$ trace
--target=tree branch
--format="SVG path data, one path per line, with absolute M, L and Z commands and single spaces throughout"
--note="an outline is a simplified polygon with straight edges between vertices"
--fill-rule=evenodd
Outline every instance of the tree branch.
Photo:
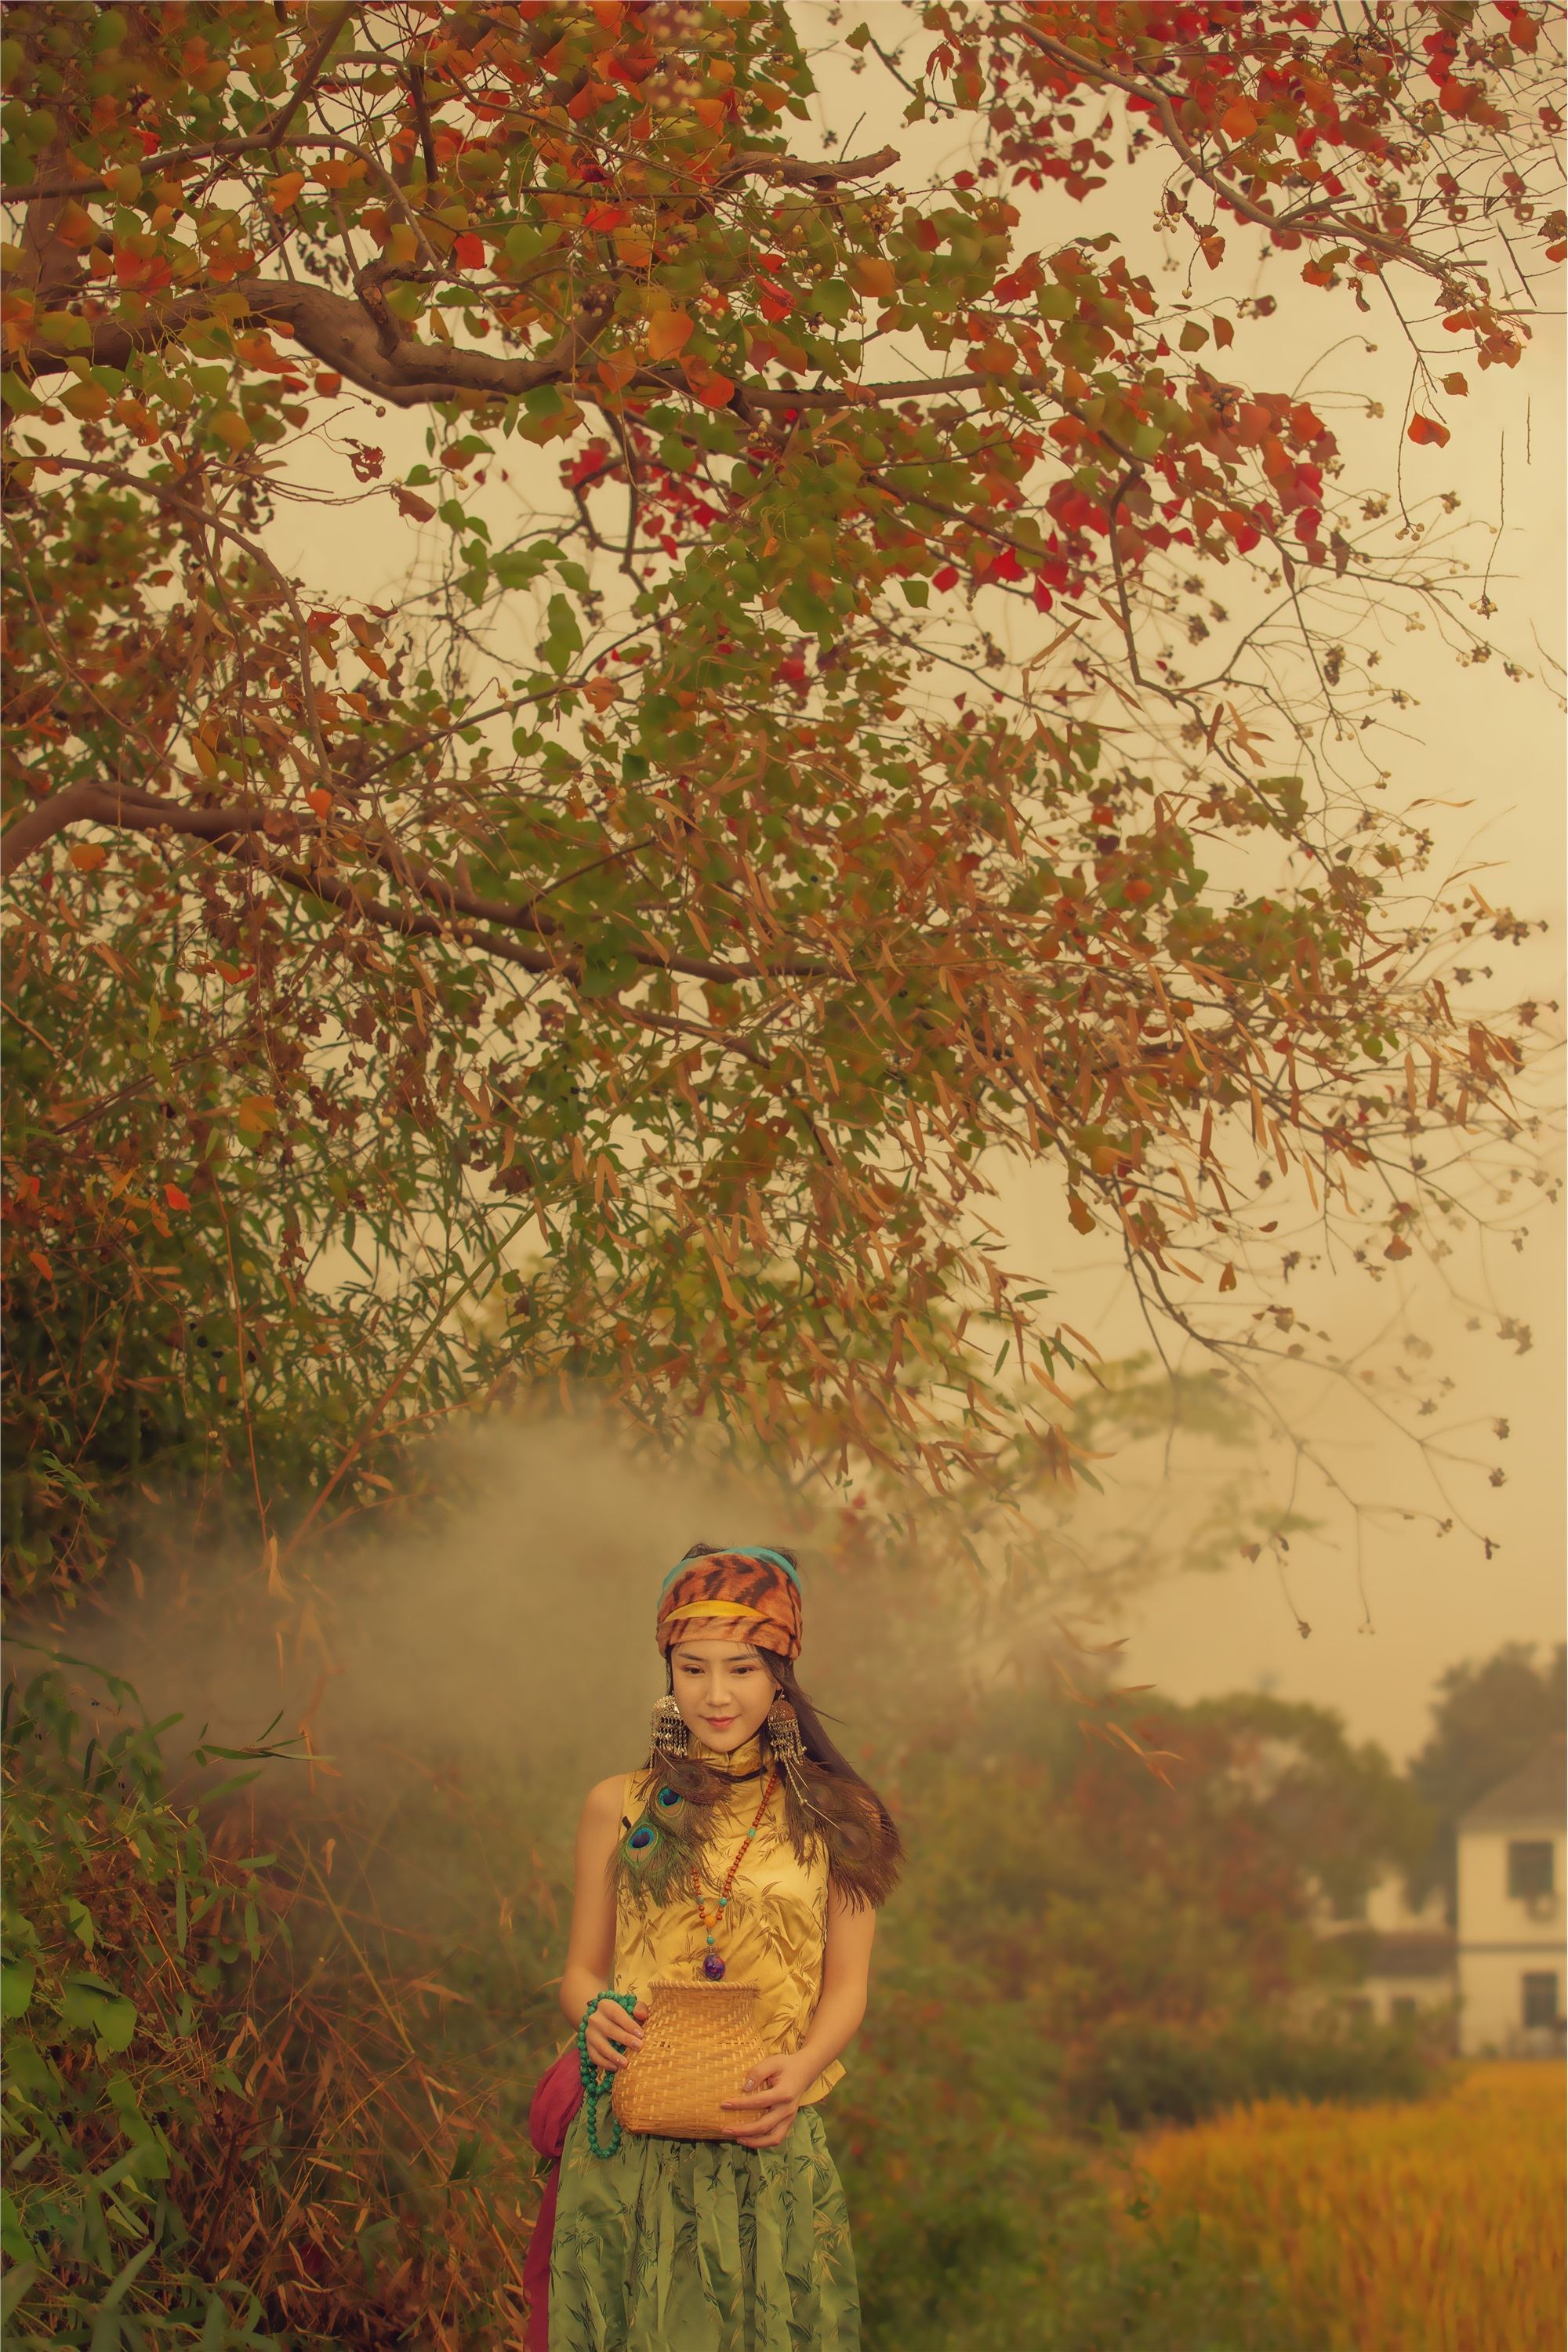
M 68 827 L 79 823 L 94 823 L 114 830 L 150 831 L 163 829 L 195 836 L 225 845 L 279 823 L 280 812 L 259 802 L 206 807 L 171 802 L 133 789 L 100 785 L 85 780 L 41 801 L 13 821 L 0 836 L 0 876 L 8 876 L 39 847 Z
M 330 874 L 257 856 L 246 837 L 260 834 L 298 835 L 303 822 L 286 810 L 252 802 L 206 806 L 180 803 L 152 793 L 83 782 L 50 796 L 14 820 L 0 837 L 0 873 L 8 875 L 46 843 L 76 824 L 98 824 L 110 830 L 147 833 L 167 830 L 201 837 L 309 893 L 409 936 L 448 936 L 456 926 L 463 941 L 535 971 L 581 976 L 580 961 L 545 950 L 525 950 L 500 933 L 521 929 L 543 940 L 563 941 L 563 926 L 536 908 L 541 891 L 521 905 L 489 899 L 448 882 L 427 864 L 391 845 L 362 840 L 361 852 L 393 879 L 440 911 L 426 916 L 383 905 Z M 625 953 L 640 966 L 727 985 L 759 978 L 823 978 L 838 968 L 820 960 L 793 957 L 741 964 L 627 944 Z M 493 927 L 482 935 L 468 932 L 475 921 Z
M 1255 203 L 1213 165 L 1205 162 L 1183 131 L 1169 92 L 1153 76 L 1141 79 L 1122 73 L 1016 19 L 1007 18 L 1005 26 L 1073 76 L 1112 87 L 1154 110 L 1168 141 L 1188 169 L 1222 204 L 1250 223 L 1270 230 L 1307 236 L 1347 237 L 1387 259 L 1406 263 L 1448 285 L 1455 283 L 1453 273 L 1441 258 L 1381 235 L 1348 213 L 1340 213 L 1316 203 L 1291 215 L 1280 215 Z
M 279 110 L 276 110 L 263 135 L 263 143 L 274 150 L 283 143 L 288 128 L 314 88 L 331 50 L 348 19 L 353 15 L 355 0 L 342 0 L 342 4 L 332 14 L 305 63 L 292 96 Z
M 768 151 L 746 151 L 733 156 L 717 175 L 716 184 L 721 187 L 731 181 L 747 175 L 768 176 L 785 185 L 829 188 L 851 180 L 879 174 L 900 161 L 899 151 L 889 145 L 869 155 L 839 163 L 795 158 Z

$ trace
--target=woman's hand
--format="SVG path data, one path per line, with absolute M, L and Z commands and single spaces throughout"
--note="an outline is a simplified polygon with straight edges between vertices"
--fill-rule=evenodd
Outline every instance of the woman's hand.
M 778 2146 L 792 2127 L 803 2094 L 816 2077 L 796 2056 L 778 2056 L 765 2060 L 751 2068 L 741 2095 L 721 2103 L 725 2109 L 741 2111 L 743 2116 L 733 2136 L 740 2144 L 756 2149 Z
M 639 2001 L 633 2015 L 629 2015 L 618 2001 L 605 2000 L 595 2008 L 585 2027 L 585 2043 L 589 2056 L 597 2067 L 617 2072 L 643 2042 L 641 2027 L 648 2013 L 647 2003 Z

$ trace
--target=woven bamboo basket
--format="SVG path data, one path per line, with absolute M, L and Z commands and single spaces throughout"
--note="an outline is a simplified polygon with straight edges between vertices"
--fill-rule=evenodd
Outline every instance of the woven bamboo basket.
M 641 2046 L 614 2076 L 613 2108 L 624 2129 L 640 2135 L 686 2139 L 731 2139 L 745 2119 L 743 2114 L 726 2111 L 721 2103 L 742 2093 L 748 2071 L 767 2055 L 752 2017 L 758 1990 L 754 1984 L 692 1984 L 658 1979 L 650 1988 L 649 2009 Z

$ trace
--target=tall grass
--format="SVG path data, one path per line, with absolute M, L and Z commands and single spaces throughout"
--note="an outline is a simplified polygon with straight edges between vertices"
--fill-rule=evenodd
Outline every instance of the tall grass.
M 1413 2106 L 1384 2104 L 1352 2110 L 1267 2102 L 1146 2143 L 1142 2161 L 1158 2187 L 1161 2214 L 1201 2216 L 1205 2228 L 1275 2270 L 1310 2341 L 1327 2352 L 1559 2352 L 1564 2339 L 1563 2067 L 1544 2063 L 1486 2064 L 1468 2070 L 1445 2097 Z

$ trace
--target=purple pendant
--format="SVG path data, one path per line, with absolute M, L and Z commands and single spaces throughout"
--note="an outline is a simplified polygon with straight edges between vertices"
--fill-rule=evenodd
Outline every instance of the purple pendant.
M 726 1964 L 721 1956 L 715 1950 L 710 1949 L 705 1955 L 701 1963 L 703 1975 L 710 1979 L 716 1981 L 722 1979 L 726 1971 Z

